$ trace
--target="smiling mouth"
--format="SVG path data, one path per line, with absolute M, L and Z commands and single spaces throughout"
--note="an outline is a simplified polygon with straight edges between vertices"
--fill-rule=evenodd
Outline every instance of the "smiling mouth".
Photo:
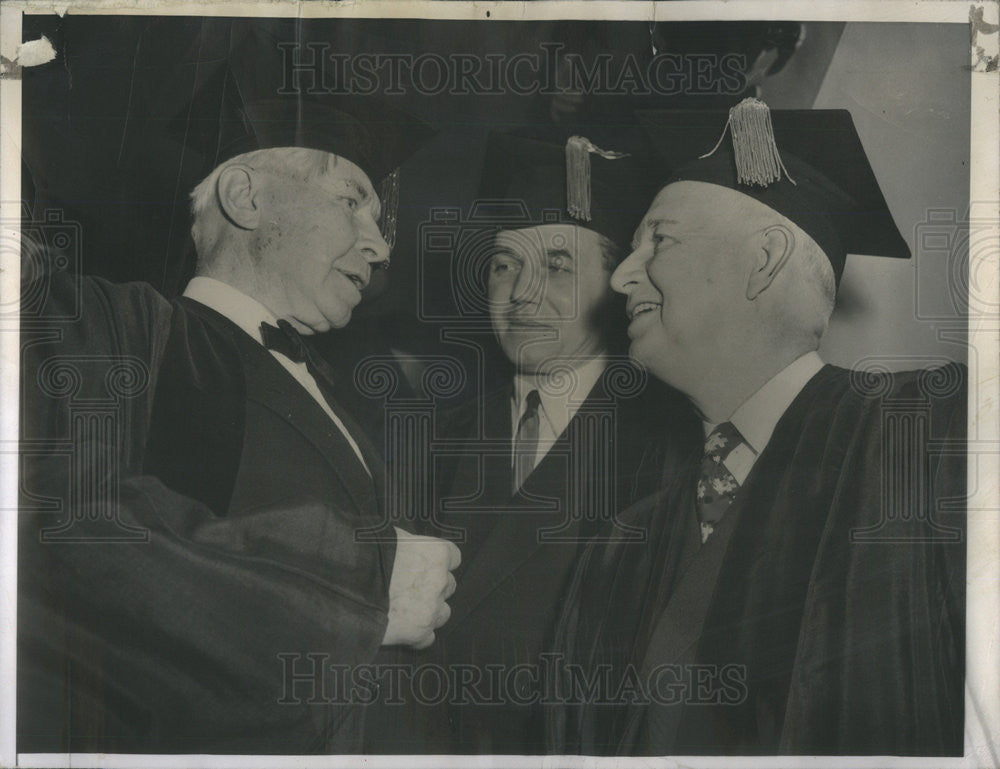
M 631 321 L 635 319 L 641 315 L 655 311 L 661 307 L 660 303 L 648 301 L 637 303 L 627 314 L 628 320 Z
M 535 330 L 542 329 L 547 329 L 552 328 L 550 324 L 540 322 L 532 320 L 516 318 L 508 318 L 508 326 L 511 328 L 519 328 Z

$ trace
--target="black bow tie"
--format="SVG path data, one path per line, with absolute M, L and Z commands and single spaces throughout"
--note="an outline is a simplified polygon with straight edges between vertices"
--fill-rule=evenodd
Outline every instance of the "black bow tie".
M 275 351 L 284 355 L 294 362 L 300 363 L 309 361 L 309 352 L 304 341 L 301 336 L 287 320 L 282 319 L 277 321 L 277 327 L 262 321 L 260 331 L 265 348 Z

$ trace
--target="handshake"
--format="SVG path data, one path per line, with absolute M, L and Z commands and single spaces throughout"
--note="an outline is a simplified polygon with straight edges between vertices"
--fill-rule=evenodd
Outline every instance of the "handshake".
M 459 566 L 461 559 L 460 551 L 453 543 L 432 537 L 414 535 L 396 527 L 397 545 L 389 589 L 388 624 L 382 642 L 382 646 L 405 645 L 417 649 L 428 648 L 435 640 L 435 630 L 445 624 L 452 612 L 446 601 L 456 590 L 456 581 L 451 571 Z

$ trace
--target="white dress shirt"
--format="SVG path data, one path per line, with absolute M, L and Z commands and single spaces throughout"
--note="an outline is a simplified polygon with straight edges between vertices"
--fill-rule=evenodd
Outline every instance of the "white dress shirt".
M 740 485 L 744 483 L 757 459 L 768 443 L 779 420 L 804 387 L 824 365 L 818 354 L 814 351 L 803 355 L 773 377 L 740 406 L 727 421 L 732 422 L 745 441 L 731 451 L 724 461 L 726 467 Z M 706 437 L 714 430 L 717 424 L 704 422 L 703 425 Z
M 538 390 L 540 399 L 538 440 L 533 467 L 538 465 L 563 432 L 606 368 L 607 362 L 606 357 L 601 356 L 592 359 L 575 369 L 567 388 L 561 380 L 549 384 L 543 379 L 540 383 L 532 376 L 517 374 L 514 379 L 514 393 L 511 406 L 512 412 L 512 439 L 516 438 L 517 427 L 525 411 L 527 395 L 533 390 Z
M 278 320 L 265 306 L 232 286 L 212 278 L 197 276 L 188 283 L 183 295 L 212 309 L 229 319 L 259 344 L 264 345 L 259 328 L 263 321 L 275 326 Z M 357 444 L 343 423 L 333 411 L 304 362 L 296 362 L 274 350 L 268 350 L 272 355 L 322 408 L 344 436 L 368 474 L 372 475 Z

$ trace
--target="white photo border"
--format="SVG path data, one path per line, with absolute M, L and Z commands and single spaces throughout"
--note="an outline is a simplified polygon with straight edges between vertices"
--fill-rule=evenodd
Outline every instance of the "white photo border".
M 1000 227 L 997 220 L 1000 195 L 1000 87 L 997 3 L 905 0 L 790 0 L 786 2 L 695 0 L 661 2 L 542 0 L 535 2 L 435 2 L 431 0 L 361 0 L 354 2 L 201 3 L 172 0 L 73 0 L 69 2 L 9 1 L 0 6 L 0 53 L 9 61 L 16 60 L 24 14 L 176 15 L 323 18 L 368 18 L 537 21 L 563 19 L 611 19 L 617 21 L 709 21 L 794 19 L 799 21 L 968 23 L 976 12 L 993 32 L 973 35 L 969 64 L 971 97 L 970 217 L 978 216 L 977 250 L 969 255 L 969 270 L 980 278 L 979 289 L 1000 295 Z M 1000 764 L 1000 611 L 1000 316 L 983 314 L 970 302 L 969 345 L 978 353 L 969 357 L 969 388 L 976 387 L 978 410 L 969 412 L 969 439 L 976 442 L 975 463 L 970 463 L 968 530 L 966 716 L 965 756 L 961 758 L 834 757 L 700 757 L 642 758 L 478 756 L 471 760 L 479 767 L 744 767 L 927 767 L 994 767 Z M 17 754 L 15 745 L 16 657 L 19 329 L 0 325 L 0 630 L 0 767 L 135 767 L 243 769 L 282 767 L 398 767 L 406 769 L 468 767 L 469 756 L 231 756 L 67 754 Z M 0 303 L 16 308 L 19 291 L 21 96 L 20 79 L 6 72 L 0 79 L 0 243 Z

